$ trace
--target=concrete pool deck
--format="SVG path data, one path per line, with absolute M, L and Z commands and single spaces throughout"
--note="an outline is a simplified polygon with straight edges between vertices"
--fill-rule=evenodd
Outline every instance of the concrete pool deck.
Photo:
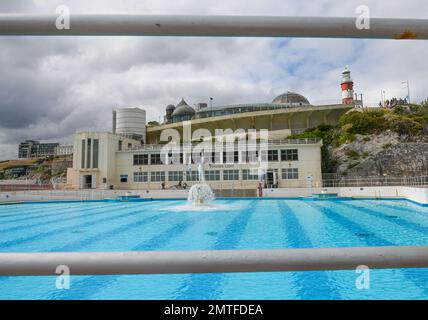
M 119 196 L 123 196 L 127 193 L 134 195 L 138 195 L 143 199 L 187 199 L 188 190 L 103 190 L 96 189 L 92 190 L 43 190 L 21 191 L 0 192 L 0 204 L 6 204 L 28 202 L 61 201 L 87 201 L 111 199 L 115 199 Z M 336 194 L 340 198 L 357 198 L 380 199 L 405 199 L 423 205 L 428 205 L 428 187 L 409 187 L 403 186 L 389 187 L 349 187 L 327 188 L 293 188 L 263 189 L 263 198 L 290 198 L 311 197 L 316 194 Z

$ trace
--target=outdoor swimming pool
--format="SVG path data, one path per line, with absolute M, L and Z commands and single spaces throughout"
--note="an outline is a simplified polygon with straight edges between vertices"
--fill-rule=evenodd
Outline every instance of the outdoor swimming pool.
M 0 206 L 0 252 L 31 252 L 165 250 L 254 249 L 306 248 L 369 246 L 412 245 L 428 245 L 428 207 L 423 207 L 404 200 L 334 200 L 322 201 L 300 200 L 263 200 L 251 199 L 239 200 L 216 200 L 219 210 L 205 212 L 177 210 L 185 201 L 106 202 L 20 204 Z M 352 270 L 344 271 L 287 272 L 218 274 L 87 276 L 72 276 L 70 290 L 56 289 L 54 276 L 31 277 L 0 277 L 0 299 L 428 299 L 428 269 L 370 270 L 370 290 L 356 289 L 355 280 L 358 275 Z

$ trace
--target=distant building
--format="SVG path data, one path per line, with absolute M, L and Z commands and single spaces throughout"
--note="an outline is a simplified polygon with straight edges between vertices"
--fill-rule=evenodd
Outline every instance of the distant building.
M 5 179 L 16 179 L 27 175 L 36 167 L 32 165 L 21 165 L 19 166 L 15 166 L 4 170 L 3 174 Z
M 57 156 L 61 156 L 72 155 L 73 153 L 73 145 L 60 145 L 55 148 L 55 155 Z
M 56 155 L 55 154 L 55 150 L 58 145 L 59 147 L 59 143 L 41 143 L 38 141 L 31 140 L 27 140 L 21 143 L 20 142 L 18 156 L 20 158 L 37 158 Z

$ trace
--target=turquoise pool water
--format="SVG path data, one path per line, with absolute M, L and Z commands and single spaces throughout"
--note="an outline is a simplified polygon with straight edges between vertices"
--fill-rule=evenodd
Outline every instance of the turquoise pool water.
M 221 205 L 217 211 L 204 212 L 179 210 L 184 201 L 54 203 L 12 205 L 0 206 L 0 252 L 79 251 L 175 250 L 307 248 L 365 246 L 428 245 L 428 208 L 405 201 L 395 200 L 376 201 L 372 200 L 317 201 L 305 200 L 248 200 L 217 200 L 216 204 Z M 428 269 L 370 270 L 370 290 L 358 290 L 355 285 L 357 274 L 353 271 L 286 272 L 195 275 L 72 276 L 69 290 L 55 289 L 56 277 L 0 277 L 0 299 L 7 299 L 428 299 Z

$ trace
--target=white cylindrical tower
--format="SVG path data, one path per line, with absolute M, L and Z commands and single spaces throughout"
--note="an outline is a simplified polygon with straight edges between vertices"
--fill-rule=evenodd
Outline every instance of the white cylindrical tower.
M 345 104 L 352 104 L 354 101 L 354 93 L 353 86 L 354 84 L 350 74 L 350 71 L 347 66 L 344 71 L 342 73 L 342 80 L 341 84 L 342 94 L 342 103 Z
M 123 108 L 115 110 L 116 118 L 115 124 L 116 128 L 115 132 L 120 135 L 132 138 L 137 138 L 141 136 L 145 143 L 146 140 L 146 111 L 142 109 L 138 108 Z

